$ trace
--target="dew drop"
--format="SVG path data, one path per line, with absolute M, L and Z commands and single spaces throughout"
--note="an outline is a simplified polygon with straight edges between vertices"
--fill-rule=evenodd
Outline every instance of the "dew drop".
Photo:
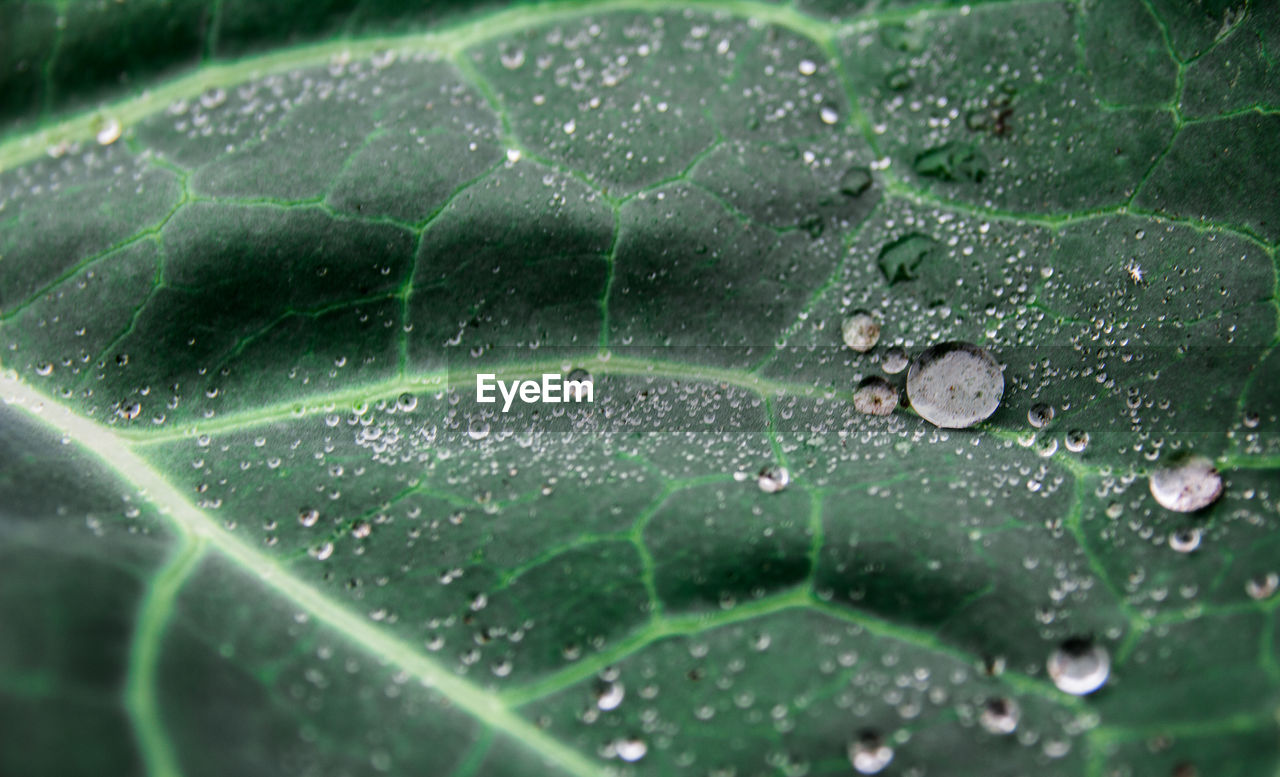
M 504 68 L 511 70 L 519 69 L 525 62 L 526 57 L 524 49 L 519 48 L 514 49 L 505 49 L 500 54 L 500 61 Z
M 42 377 L 46 377 L 52 374 L 54 368 L 52 363 L 45 362 L 37 365 L 35 368 L 36 374 Z
M 798 70 L 801 74 L 806 76 L 813 75 L 817 69 L 816 63 L 808 59 L 803 59 L 798 64 Z
M 1014 700 L 1002 697 L 996 697 L 988 700 L 983 706 L 979 721 L 983 728 L 992 734 L 1005 735 L 1013 733 L 1017 728 L 1020 718 L 1020 707 Z
M 966 428 L 990 417 L 999 406 L 1004 391 L 1004 380 L 1000 366 L 987 350 L 968 343 L 958 342 L 945 342 L 927 349 L 911 364 L 906 381 L 907 394 L 913 408 L 927 421 L 941 428 Z
M 200 104 L 206 109 L 213 109 L 223 104 L 226 100 L 227 95 L 224 89 L 220 88 L 213 88 L 200 95 L 199 100 Z
M 490 434 L 490 424 L 486 421 L 476 419 L 472 419 L 468 425 L 468 435 L 472 440 L 477 441 L 485 439 Z
M 614 745 L 618 757 L 627 762 L 635 762 L 644 757 L 647 752 L 647 744 L 641 739 L 633 737 L 617 740 Z
M 1169 535 L 1168 544 L 1175 551 L 1182 553 L 1190 553 L 1199 548 L 1202 538 L 1202 533 L 1200 529 L 1195 527 L 1184 527 L 1174 531 Z
M 607 711 L 615 709 L 621 704 L 625 696 L 625 688 L 621 682 L 602 679 L 598 679 L 593 689 L 597 708 L 603 711 Z
M 848 746 L 848 756 L 851 764 L 856 771 L 862 774 L 877 774 L 887 767 L 894 757 L 894 752 L 877 733 L 867 731 L 860 734 L 856 740 Z
M 305 527 L 310 527 L 315 526 L 319 518 L 319 510 L 307 508 L 300 511 L 298 518 L 300 524 Z
M 882 368 L 885 373 L 891 375 L 901 373 L 909 364 L 909 359 L 908 355 L 904 349 L 898 347 L 894 347 L 887 350 L 883 355 Z
M 333 543 L 326 541 L 319 546 L 311 549 L 309 552 L 312 557 L 320 561 L 324 561 L 332 556 L 334 549 Z
M 413 393 L 405 392 L 398 396 L 396 402 L 397 409 L 403 412 L 411 412 L 416 408 L 418 401 L 417 397 Z
M 122 131 L 122 127 L 119 121 L 112 117 L 108 117 L 103 120 L 101 125 L 97 131 L 95 137 L 97 142 L 101 145 L 105 146 L 113 144 L 121 137 Z
M 820 110 L 820 117 L 822 122 L 829 125 L 833 125 L 837 123 L 839 119 L 839 114 L 832 106 L 823 106 Z
M 762 469 L 758 475 L 757 482 L 760 490 L 766 493 L 775 493 L 784 490 L 790 482 L 790 476 L 788 471 L 785 467 L 777 466 L 769 466 Z
M 881 330 L 880 324 L 868 311 L 859 310 L 854 312 L 843 321 L 841 330 L 844 343 L 850 348 L 860 353 L 864 353 L 872 349 L 878 341 Z
M 593 388 L 593 378 L 587 370 L 579 368 L 571 371 L 566 378 L 566 387 L 571 383 L 583 384 L 581 385 L 574 385 L 569 387 L 569 395 L 571 400 L 579 402 L 587 399 Z
M 1068 431 L 1064 439 L 1064 445 L 1068 451 L 1079 453 L 1084 451 L 1087 447 L 1090 441 L 1090 436 L 1087 432 L 1078 429 L 1074 429 Z
M 1030 425 L 1037 429 L 1042 428 L 1048 424 L 1054 418 L 1055 412 L 1054 408 L 1050 405 L 1039 403 L 1032 406 L 1028 411 L 1027 417 Z
M 884 378 L 877 376 L 871 376 L 860 382 L 858 388 L 853 397 L 853 403 L 856 410 L 865 415 L 886 416 L 892 413 L 898 404 L 898 394 L 895 388 Z
M 1047 663 L 1047 670 L 1054 683 L 1061 691 L 1075 695 L 1087 695 L 1101 688 L 1108 680 L 1110 669 L 1110 658 L 1106 649 L 1086 639 L 1072 638 L 1062 643 L 1050 656 Z
M 1248 596 L 1255 600 L 1263 600 L 1272 596 L 1280 586 L 1280 574 L 1270 572 L 1250 579 L 1246 584 L 1245 589 Z
M 1178 512 L 1193 512 L 1204 508 L 1216 501 L 1223 491 L 1222 479 L 1216 468 L 1207 457 L 1196 455 L 1185 455 L 1170 461 L 1167 466 L 1152 472 L 1149 477 L 1149 488 L 1156 501 L 1164 508 Z

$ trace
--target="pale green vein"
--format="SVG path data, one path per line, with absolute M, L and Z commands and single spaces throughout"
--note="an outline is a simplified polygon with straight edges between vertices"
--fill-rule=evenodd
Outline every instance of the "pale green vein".
M 0 373 L 0 398 L 95 455 L 167 517 L 180 532 L 215 549 L 245 573 L 377 657 L 399 667 L 427 687 L 434 689 L 458 708 L 495 729 L 508 734 L 541 759 L 576 777 L 601 775 L 602 767 L 586 756 L 560 742 L 533 723 L 513 712 L 499 697 L 450 672 L 403 641 L 325 597 L 271 559 L 232 536 L 217 521 L 192 504 L 152 466 L 131 449 L 119 435 L 83 417 L 4 371 Z
M 158 706 L 156 674 L 162 649 L 162 642 L 175 601 L 184 583 L 201 558 L 205 545 L 204 540 L 189 534 L 179 523 L 181 534 L 171 557 L 151 581 L 140 610 L 132 640 L 125 694 L 125 706 L 132 720 L 139 747 L 150 777 L 180 777 L 181 770 L 166 733 L 162 713 Z

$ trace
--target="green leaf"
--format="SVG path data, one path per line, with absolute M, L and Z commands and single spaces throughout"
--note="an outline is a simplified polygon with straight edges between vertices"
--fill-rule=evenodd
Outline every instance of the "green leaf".
M 1273 775 L 1280 763 L 1275 522 L 1280 514 L 1277 271 L 1279 150 L 1275 4 L 1144 2 L 885 3 L 620 0 L 469 4 L 176 2 L 70 2 L 0 8 L 0 397 L 0 773 L 27 775 L 836 775 L 885 759 L 884 774 Z M 1002 407 L 973 430 L 937 430 L 904 406 L 888 417 L 858 415 L 852 394 L 871 375 L 905 385 L 899 357 L 951 339 L 982 345 L 1005 367 Z M 1149 493 L 1149 474 L 1190 452 L 1211 458 L 1226 483 L 1222 497 L 1198 513 L 1172 513 Z M 511 380 L 589 372 L 590 404 L 478 404 L 477 375 Z M 1058 690 L 1049 656 L 1081 641 L 1110 655 L 1109 679 L 1085 697 Z M 861 308 L 881 322 L 880 345 L 864 355 L 842 346 L 841 322 Z

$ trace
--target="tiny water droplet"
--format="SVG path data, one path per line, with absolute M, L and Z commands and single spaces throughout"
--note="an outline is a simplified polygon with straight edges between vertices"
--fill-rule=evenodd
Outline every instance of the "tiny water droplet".
M 898 404 L 898 394 L 896 389 L 885 379 L 879 376 L 871 376 L 861 381 L 853 397 L 853 403 L 856 410 L 865 415 L 886 416 L 892 413 Z
M 820 117 L 823 123 L 830 125 L 833 125 L 837 123 L 839 119 L 839 115 L 835 108 L 828 106 L 823 106 L 820 110 Z
M 35 368 L 37 375 L 44 377 L 50 376 L 54 368 L 52 363 L 45 362 L 37 365 Z
M 1004 379 L 1000 366 L 985 348 L 962 342 L 944 342 L 928 349 L 913 362 L 908 372 L 906 387 L 911 405 L 922 418 L 940 428 L 967 428 L 990 417 L 999 406 L 1004 391 Z
M 798 71 L 803 75 L 813 75 L 817 69 L 816 63 L 808 59 L 803 59 L 798 64 Z
M 616 709 L 622 702 L 625 696 L 625 688 L 621 682 L 598 679 L 593 689 L 597 708 L 604 711 Z
M 647 744 L 641 739 L 633 737 L 617 740 L 614 744 L 618 757 L 627 762 L 635 762 L 644 757 L 647 752 Z
M 1177 512 L 1193 512 L 1204 508 L 1216 501 L 1223 491 L 1222 479 L 1216 468 L 1208 458 L 1198 455 L 1184 455 L 1171 460 L 1168 465 L 1151 473 L 1149 477 L 1149 486 L 1151 494 L 1162 507 Z
M 1182 553 L 1190 553 L 1199 548 L 1202 538 L 1202 533 L 1200 529 L 1195 527 L 1184 527 L 1169 533 L 1168 544 L 1173 550 Z
M 1061 691 L 1075 695 L 1087 695 L 1101 688 L 1108 680 L 1110 669 L 1110 657 L 1105 648 L 1086 639 L 1072 638 L 1062 643 L 1050 656 L 1047 663 L 1047 670 L 1054 683 Z
M 95 137 L 97 142 L 101 145 L 106 146 L 115 143 L 120 137 L 122 133 L 122 127 L 119 121 L 113 117 L 108 117 L 103 120 L 101 125 L 97 131 Z
M 322 562 L 332 556 L 334 549 L 333 543 L 327 541 L 317 547 L 312 548 L 309 552 L 312 557 Z
M 1270 572 L 1250 579 L 1245 586 L 1247 595 L 1253 599 L 1261 601 L 1272 596 L 1280 586 L 1280 574 Z
M 1050 405 L 1039 403 L 1032 406 L 1028 411 L 1028 421 L 1035 429 L 1043 428 L 1055 417 L 1055 409 Z
M 759 472 L 757 481 L 759 489 L 767 493 L 775 493 L 784 490 L 790 482 L 790 476 L 788 471 L 785 467 L 777 466 L 769 466 L 764 468 Z
M 887 767 L 893 759 L 894 752 L 877 733 L 869 731 L 861 732 L 855 741 L 848 746 L 848 756 L 851 764 L 856 771 L 862 774 L 877 774 Z
M 996 697 L 988 700 L 983 706 L 979 721 L 983 728 L 992 734 L 1005 735 L 1013 733 L 1016 729 L 1020 719 L 1020 707 L 1014 700 L 1002 697 Z
M 305 527 L 312 527 L 319 521 L 319 511 L 315 509 L 305 508 L 299 512 L 298 520 L 300 524 Z
M 418 401 L 417 397 L 413 393 L 406 392 L 399 395 L 396 402 L 397 409 L 403 412 L 411 412 L 416 408 Z
M 854 312 L 843 321 L 841 330 L 844 343 L 850 348 L 860 353 L 864 353 L 872 349 L 878 341 L 881 331 L 881 325 L 870 313 L 864 310 L 859 310 Z
M 903 349 L 899 347 L 894 347 L 887 350 L 883 355 L 882 368 L 885 373 L 890 375 L 901 373 L 909 364 L 909 358 L 907 352 Z
M 1068 431 L 1064 439 L 1064 445 L 1068 451 L 1079 453 L 1084 451 L 1087 447 L 1090 441 L 1090 435 L 1085 431 L 1077 429 L 1073 429 Z

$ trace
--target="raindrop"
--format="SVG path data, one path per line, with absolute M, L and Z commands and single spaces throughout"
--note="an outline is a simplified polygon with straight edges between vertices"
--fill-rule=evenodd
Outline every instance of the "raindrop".
M 1047 663 L 1047 670 L 1054 683 L 1061 691 L 1075 695 L 1086 695 L 1099 689 L 1107 682 L 1110 670 L 1110 658 L 1106 649 L 1086 639 L 1073 638 L 1066 641 L 1051 654 Z
M 1245 427 L 1251 429 L 1256 428 L 1259 426 L 1261 419 L 1259 413 L 1250 411 L 1245 413 L 1243 417 L 1243 423 Z
M 816 64 L 812 60 L 804 59 L 799 62 L 798 69 L 801 74 L 807 76 L 812 75 L 816 72 L 817 68 Z
M 830 125 L 833 125 L 837 123 L 839 119 L 839 114 L 832 106 L 823 106 L 820 110 L 820 117 L 823 123 Z
M 909 358 L 907 352 L 903 349 L 898 347 L 894 347 L 887 350 L 883 355 L 882 368 L 886 374 L 897 374 L 906 369 L 909 363 Z
M 490 434 L 490 425 L 487 421 L 472 419 L 468 425 L 468 435 L 472 440 L 477 441 L 485 439 Z
M 1068 431 L 1064 439 L 1064 445 L 1068 451 L 1079 453 L 1084 451 L 1087 447 L 1090 441 L 1090 436 L 1087 432 L 1078 429 L 1074 429 Z
M 103 121 L 96 133 L 96 140 L 99 144 L 104 146 L 112 144 L 118 140 L 122 133 L 122 127 L 119 121 L 112 117 L 107 117 Z
M 37 365 L 35 368 L 36 374 L 44 378 L 52 374 L 54 364 L 46 362 Z
M 647 752 L 647 744 L 642 740 L 635 737 L 617 740 L 614 744 L 618 757 L 627 762 L 635 762 L 644 757 Z
M 1204 456 L 1194 455 L 1185 455 L 1169 462 L 1167 466 L 1151 473 L 1149 477 L 1149 488 L 1156 501 L 1164 508 L 1178 512 L 1193 512 L 1204 508 L 1216 501 L 1223 491 L 1222 478 L 1210 460 Z
M 621 682 L 599 679 L 595 682 L 594 691 L 596 706 L 601 710 L 606 711 L 616 709 L 621 703 L 625 696 L 625 688 Z
M 1280 586 L 1280 574 L 1270 572 L 1250 579 L 1245 586 L 1246 592 L 1251 598 L 1261 601 L 1273 595 Z
M 913 233 L 888 243 L 882 248 L 878 257 L 878 265 L 888 283 L 894 284 L 915 279 L 920 266 L 938 247 L 937 241 L 925 235 Z
M 886 416 L 892 413 L 898 404 L 898 395 L 896 389 L 884 378 L 877 376 L 871 376 L 860 382 L 858 388 L 853 397 L 853 403 L 856 410 L 865 415 Z
M 213 88 L 203 93 L 199 98 L 201 105 L 206 109 L 212 109 L 221 105 L 225 102 L 227 95 L 224 89 L 220 88 Z
M 300 524 L 305 527 L 312 527 L 318 522 L 319 516 L 319 510 L 307 508 L 300 511 L 298 518 Z
M 958 342 L 945 342 L 928 349 L 913 362 L 908 372 L 906 387 L 911 405 L 921 417 L 938 427 L 959 429 L 971 426 L 991 416 L 999 406 L 1004 391 L 1004 380 L 1000 366 L 987 350 L 968 343 Z
M 856 741 L 848 746 L 848 757 L 854 769 L 861 774 L 877 774 L 887 767 L 894 757 L 894 752 L 877 733 L 867 731 L 860 734 Z
M 1020 720 L 1020 707 L 1013 699 L 999 697 L 988 700 L 983 706 L 979 721 L 984 729 L 992 734 L 1003 735 L 1014 733 Z
M 854 312 L 843 321 L 841 330 L 844 343 L 850 348 L 860 353 L 864 353 L 872 349 L 878 341 L 881 330 L 880 324 L 868 311 L 859 310 Z
M 352 527 L 351 532 L 352 536 L 359 539 L 368 538 L 371 534 L 371 524 L 366 521 L 359 521 Z
M 788 471 L 785 467 L 777 466 L 768 466 L 759 471 L 757 483 L 760 489 L 766 493 L 775 493 L 784 490 L 790 482 L 790 476 Z
M 506 69 L 513 70 L 519 69 L 525 63 L 526 55 L 523 49 L 518 48 L 514 49 L 505 49 L 500 54 L 500 62 Z
M 586 400 L 593 387 L 593 378 L 587 370 L 579 368 L 571 371 L 566 378 L 566 386 L 569 383 L 577 383 L 585 385 L 573 386 L 569 394 L 570 398 L 574 401 L 580 402 Z
M 1169 535 L 1168 542 L 1169 546 L 1174 550 L 1181 553 L 1190 553 L 1196 550 L 1201 545 L 1202 533 L 1199 528 L 1191 527 L 1185 527 L 1174 531 Z
M 403 412 L 411 412 L 416 408 L 418 400 L 416 396 L 408 392 L 399 395 L 396 401 L 396 405 L 399 410 Z
M 1042 428 L 1054 419 L 1055 412 L 1054 408 L 1050 405 L 1039 403 L 1032 406 L 1028 411 L 1028 422 L 1036 429 Z
M 323 561 L 329 558 L 332 554 L 334 550 L 334 546 L 332 542 L 327 541 L 317 547 L 313 548 L 308 551 L 312 557 L 319 561 Z

